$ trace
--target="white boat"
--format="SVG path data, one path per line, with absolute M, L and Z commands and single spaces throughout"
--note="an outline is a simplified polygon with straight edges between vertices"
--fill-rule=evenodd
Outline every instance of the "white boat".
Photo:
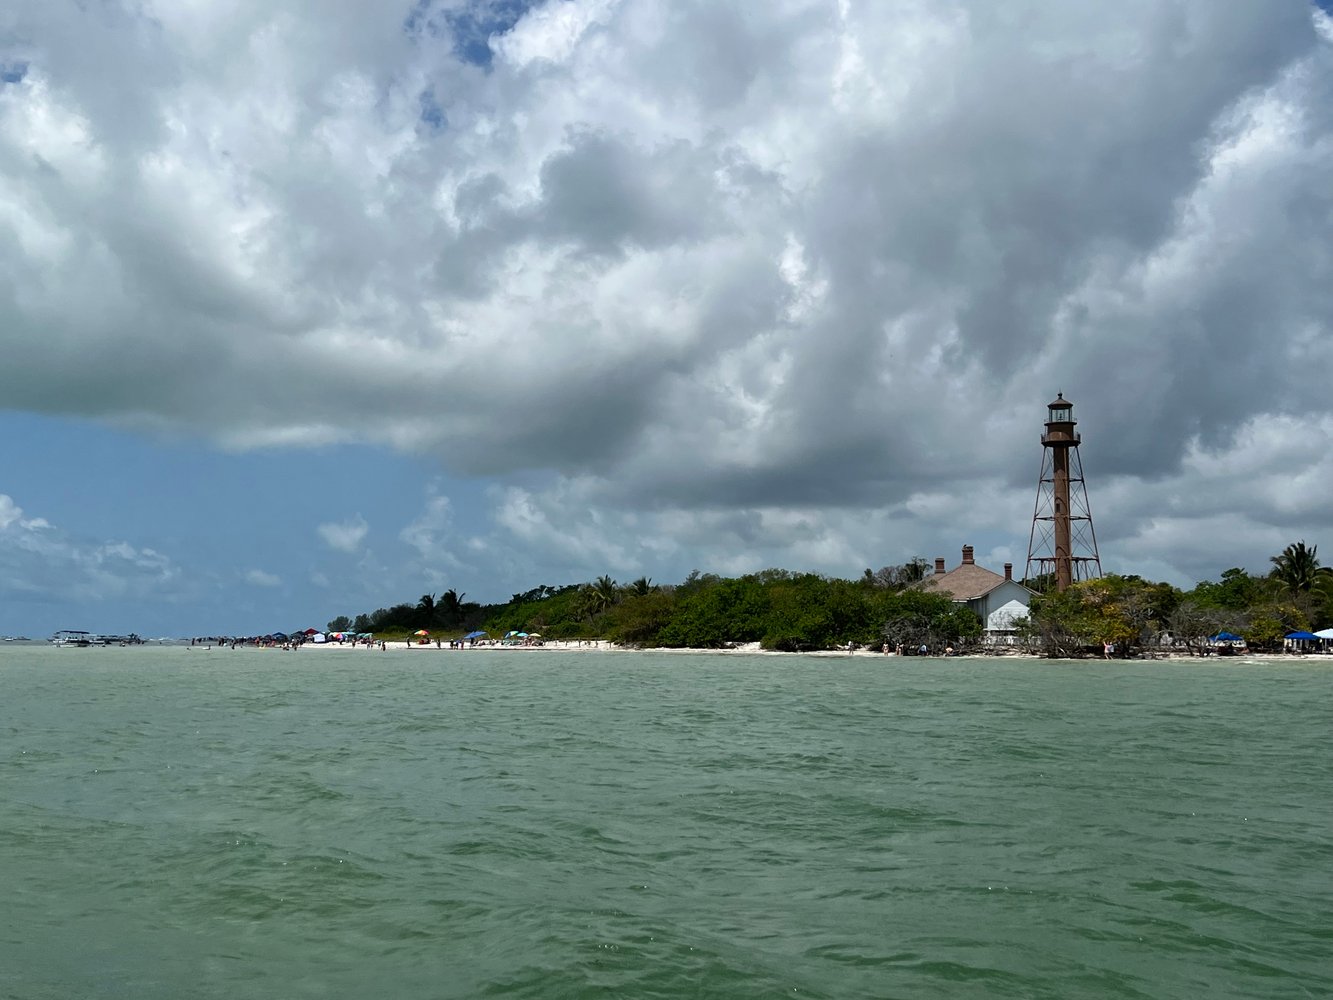
M 82 630 L 60 630 L 53 634 L 48 641 L 55 646 L 67 646 L 86 647 L 100 645 L 104 645 L 105 641 L 99 636 Z

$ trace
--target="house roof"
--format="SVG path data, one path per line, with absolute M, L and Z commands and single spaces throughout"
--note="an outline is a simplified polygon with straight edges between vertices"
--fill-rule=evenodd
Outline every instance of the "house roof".
M 928 576 L 921 584 L 922 588 L 928 591 L 939 591 L 947 594 L 957 601 L 971 600 L 984 596 L 1005 582 L 1005 577 L 973 563 L 965 563 L 942 575 Z
M 945 560 L 939 557 L 935 559 L 936 573 L 927 577 L 917 586 L 924 590 L 946 594 L 956 601 L 964 602 L 982 598 L 1007 582 L 1013 582 L 1022 590 L 1030 594 L 1035 593 L 1011 577 L 1011 565 L 1006 563 L 1006 575 L 1001 575 L 975 564 L 972 545 L 965 545 L 962 549 L 962 563 L 952 570 L 944 573 Z

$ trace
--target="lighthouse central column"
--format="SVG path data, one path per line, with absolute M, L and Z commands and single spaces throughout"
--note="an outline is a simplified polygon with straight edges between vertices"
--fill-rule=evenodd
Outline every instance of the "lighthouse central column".
M 1053 483 L 1053 501 L 1054 553 L 1056 586 L 1057 592 L 1064 592 L 1072 582 L 1072 550 L 1070 508 L 1069 449 L 1055 444 L 1052 449 Z

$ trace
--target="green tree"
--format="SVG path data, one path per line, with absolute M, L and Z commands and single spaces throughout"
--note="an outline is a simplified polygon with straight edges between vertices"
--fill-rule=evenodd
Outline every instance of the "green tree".
M 931 566 L 925 558 L 917 556 L 900 565 L 883 567 L 876 572 L 866 568 L 861 582 L 865 585 L 894 590 L 902 590 L 924 580 Z
M 675 599 L 672 593 L 654 587 L 649 593 L 641 595 L 631 595 L 609 610 L 603 629 L 604 637 L 616 643 L 632 645 L 656 645 L 658 635 L 670 620 L 675 611 Z
M 1038 648 L 1049 658 L 1072 658 L 1084 655 L 1094 640 L 1087 622 L 1081 595 L 1075 586 L 1063 592 L 1054 589 L 1032 597 L 1029 609 L 1029 627 L 1036 640 Z
M 1243 629 L 1245 623 L 1238 617 L 1239 613 L 1206 606 L 1188 600 L 1181 603 L 1171 614 L 1168 625 L 1171 634 L 1175 640 L 1184 644 L 1189 652 L 1199 655 L 1205 654 L 1212 646 L 1211 637 L 1223 631 L 1238 633 Z
M 924 644 L 933 651 L 938 651 L 949 645 L 959 648 L 978 639 L 982 632 L 980 619 L 965 605 L 957 604 L 947 596 L 910 588 L 890 596 L 877 610 L 882 616 L 881 638 L 892 646 L 901 645 L 911 651 Z
M 1249 574 L 1242 568 L 1234 567 L 1223 571 L 1219 582 L 1201 582 L 1185 597 L 1198 606 L 1242 613 L 1264 600 L 1269 581 Z
M 346 616 L 339 616 L 328 622 L 327 631 L 332 632 L 345 632 L 352 629 L 352 621 Z
M 768 628 L 770 605 L 768 594 L 758 579 L 752 576 L 740 579 L 700 578 L 692 582 L 689 588 L 677 588 L 677 609 L 658 635 L 657 645 L 675 648 L 719 648 L 731 643 L 761 642 Z
M 1270 613 L 1259 613 L 1243 628 L 1242 635 L 1248 647 L 1255 650 L 1272 650 L 1280 647 L 1282 639 L 1291 628 L 1279 615 Z
M 1323 628 L 1333 626 L 1333 573 L 1324 572 L 1320 575 L 1311 588 L 1311 594 L 1316 627 Z

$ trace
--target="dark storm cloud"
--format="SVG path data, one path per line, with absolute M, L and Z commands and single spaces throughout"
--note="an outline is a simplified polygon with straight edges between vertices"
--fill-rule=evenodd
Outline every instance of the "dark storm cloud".
M 1270 417 L 1326 415 L 1330 273 L 1333 60 L 1326 19 L 1303 2 L 843 3 L 795 0 L 766 4 L 596 0 L 419 4 L 395 15 L 364 5 L 54 5 L 24 0 L 0 37 L 0 314 L 14 344 L 0 383 L 8 405 L 207 437 L 234 447 L 368 441 L 438 456 L 456 472 L 490 476 L 544 471 L 564 477 L 513 502 L 513 522 L 650 512 L 643 544 L 669 547 L 677 510 L 730 512 L 827 565 L 852 555 L 842 527 L 811 528 L 816 511 L 887 512 L 876 528 L 884 548 L 907 544 L 905 532 L 944 532 L 945 497 L 1026 492 L 1044 403 L 1059 389 L 1076 401 L 1101 473 L 1190 492 L 1201 475 L 1192 455 L 1230 456 Z M 1241 518 L 1263 522 L 1265 498 L 1236 493 Z M 1107 531 L 1134 538 L 1142 519 Z

